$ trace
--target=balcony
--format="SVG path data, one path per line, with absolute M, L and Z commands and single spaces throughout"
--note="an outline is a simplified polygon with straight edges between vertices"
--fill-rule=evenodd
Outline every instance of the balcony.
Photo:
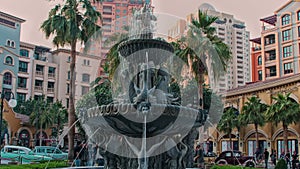
M 288 70 L 284 70 L 284 74 L 288 74 L 293 73 L 293 69 L 286 69 Z
M 55 78 L 55 73 L 48 73 L 48 77 L 51 78 Z
M 54 93 L 54 88 L 48 88 L 47 91 L 49 93 Z
M 266 73 L 266 77 L 268 78 L 269 77 L 276 77 L 277 76 L 276 72 L 269 72 L 271 73 Z
M 37 91 L 43 91 L 43 87 L 41 86 L 36 86 L 33 88 Z
M 36 71 L 36 76 L 43 76 L 43 71 Z
M 276 60 L 276 55 L 270 55 L 270 56 L 265 58 L 266 61 L 272 61 Z

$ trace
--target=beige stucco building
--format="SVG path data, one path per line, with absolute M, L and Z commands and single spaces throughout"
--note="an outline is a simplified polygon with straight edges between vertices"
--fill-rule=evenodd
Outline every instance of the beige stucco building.
M 282 93 L 284 94 L 291 93 L 290 98 L 299 103 L 300 95 L 300 74 L 296 74 L 296 75 L 280 78 L 273 80 L 269 80 L 250 84 L 234 89 L 230 90 L 223 94 L 223 100 L 225 108 L 233 106 L 235 108 L 240 112 L 247 99 L 253 96 L 259 97 L 263 103 L 270 105 L 275 102 L 274 101 L 273 97 L 277 96 L 278 93 Z M 283 141 L 283 129 L 281 124 L 274 124 L 268 123 L 264 126 L 259 128 L 259 146 L 263 151 L 263 148 L 267 148 L 271 153 L 271 149 L 277 150 L 278 155 L 284 150 Z M 233 141 L 234 141 L 233 148 L 241 151 L 246 154 L 251 155 L 255 152 L 255 132 L 254 127 L 251 123 L 246 127 L 242 127 L 239 133 L 236 128 L 232 133 Z M 219 153 L 229 148 L 229 137 L 219 132 L 215 129 L 211 128 L 209 134 L 209 138 L 206 140 L 211 142 L 213 147 L 213 151 Z M 295 151 L 299 152 L 300 135 L 300 124 L 294 124 L 289 126 L 288 127 L 289 152 Z

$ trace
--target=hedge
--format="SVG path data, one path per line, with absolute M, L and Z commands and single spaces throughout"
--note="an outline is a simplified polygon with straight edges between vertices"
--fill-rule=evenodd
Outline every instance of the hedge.
M 256 169 L 258 168 L 254 168 L 239 166 L 230 166 L 232 165 L 218 166 L 216 165 L 210 168 L 211 169 Z
M 50 161 L 52 162 L 37 163 L 33 164 L 29 164 L 13 165 L 0 165 L 0 168 L 3 169 L 44 169 L 57 168 L 68 167 L 68 165 L 66 161 Z

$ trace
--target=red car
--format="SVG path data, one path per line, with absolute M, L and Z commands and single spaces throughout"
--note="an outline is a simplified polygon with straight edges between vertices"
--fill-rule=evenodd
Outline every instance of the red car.
M 233 150 L 235 151 L 225 151 L 220 154 L 215 160 L 215 164 L 222 165 L 230 164 L 231 165 L 240 165 L 248 167 L 254 167 L 256 166 L 256 162 L 254 156 L 243 156 L 241 152 L 239 151 Z

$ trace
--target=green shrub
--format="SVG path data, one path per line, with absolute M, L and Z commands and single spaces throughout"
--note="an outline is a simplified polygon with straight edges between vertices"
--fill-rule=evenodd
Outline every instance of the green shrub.
M 218 166 L 216 165 L 211 168 L 209 169 L 255 169 L 257 168 L 252 168 L 240 166 L 230 166 L 232 165 Z
M 275 169 L 287 169 L 287 165 L 284 159 L 280 159 L 277 164 L 276 163 Z
M 48 164 L 48 162 L 32 164 L 13 165 L 1 165 L 0 168 L 3 169 L 40 169 L 57 168 L 68 167 L 68 165 L 66 161 L 52 161 L 50 162 Z

